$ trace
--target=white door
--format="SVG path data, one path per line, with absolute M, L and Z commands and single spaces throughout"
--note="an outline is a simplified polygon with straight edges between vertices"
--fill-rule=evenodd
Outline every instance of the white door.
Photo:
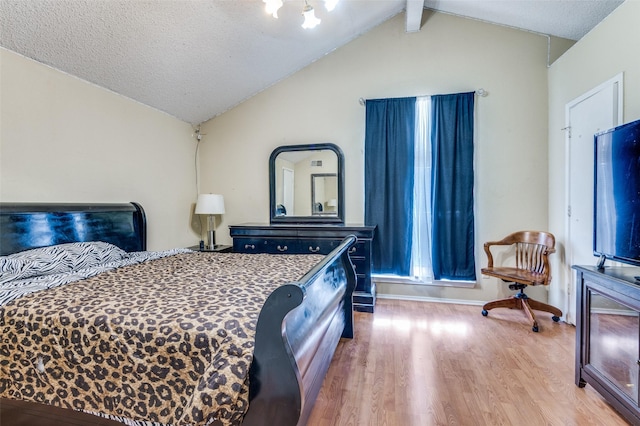
M 612 128 L 622 123 L 622 73 L 568 104 L 566 108 L 567 129 L 567 153 L 568 163 L 567 208 L 566 266 L 567 299 L 564 303 L 565 321 L 575 325 L 576 308 L 575 275 L 570 267 L 577 264 L 595 265 L 597 260 L 593 254 L 593 204 L 594 134 Z
M 283 204 L 289 217 L 295 215 L 294 208 L 294 170 L 286 168 L 283 168 Z

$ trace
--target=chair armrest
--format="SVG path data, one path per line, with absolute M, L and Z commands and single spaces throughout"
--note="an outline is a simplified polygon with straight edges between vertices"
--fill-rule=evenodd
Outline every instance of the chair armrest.
M 511 245 L 510 241 L 509 243 L 502 241 L 496 241 L 494 242 L 488 242 L 484 243 L 484 250 L 487 256 L 488 260 L 488 262 L 487 267 L 492 268 L 493 266 L 493 258 L 492 254 L 490 250 L 490 247 L 494 245 Z
M 552 277 L 551 272 L 551 266 L 549 261 L 548 256 L 556 251 L 555 248 L 550 248 L 548 247 L 543 253 L 542 259 L 543 261 L 544 269 L 546 272 L 546 276 L 545 285 L 549 285 L 551 281 Z

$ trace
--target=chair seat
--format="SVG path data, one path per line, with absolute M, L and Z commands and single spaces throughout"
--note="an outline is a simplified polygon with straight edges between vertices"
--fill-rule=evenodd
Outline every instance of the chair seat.
M 545 274 L 538 273 L 528 270 L 511 267 L 488 267 L 480 269 L 482 274 L 495 277 L 510 282 L 515 282 L 530 285 L 539 285 L 544 284 L 547 277 Z

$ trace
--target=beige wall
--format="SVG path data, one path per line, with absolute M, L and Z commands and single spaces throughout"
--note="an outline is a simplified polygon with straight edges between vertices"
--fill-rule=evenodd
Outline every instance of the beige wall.
M 550 229 L 558 237 L 559 255 L 555 259 L 555 269 L 565 274 L 556 274 L 558 285 L 552 286 L 550 298 L 553 304 L 560 299 L 571 273 L 570 266 L 561 261 L 564 257 L 564 247 L 566 231 L 564 209 L 566 202 L 566 176 L 565 135 L 561 130 L 565 125 L 565 105 L 623 71 L 624 90 L 623 123 L 640 119 L 640 27 L 637 22 L 640 15 L 640 1 L 626 1 L 593 30 L 577 43 L 551 66 L 549 73 L 549 221 Z M 592 166 L 584 168 L 584 173 L 592 173 Z
M 190 125 L 170 116 L 1 48 L 0 51 L 0 201 L 76 202 L 140 202 L 146 210 L 148 222 L 148 248 L 154 250 L 196 244 L 199 238 L 190 228 L 190 207 L 196 198 L 194 165 L 195 145 Z
M 420 33 L 404 32 L 404 15 L 399 15 L 235 108 L 203 125 L 204 137 L 200 152 L 202 191 L 225 194 L 226 212 L 218 238 L 230 243 L 226 225 L 248 222 L 268 222 L 268 161 L 271 151 L 279 145 L 324 142 L 334 142 L 344 151 L 346 162 L 346 217 L 348 222 L 357 223 L 363 221 L 363 153 L 365 109 L 357 102 L 359 98 L 377 98 L 465 92 L 483 88 L 490 93 L 486 98 L 476 97 L 476 256 L 478 268 L 486 262 L 482 244 L 518 229 L 546 229 L 548 216 L 547 87 L 547 37 L 443 14 L 429 14 Z M 474 301 L 487 300 L 509 293 L 503 284 L 491 279 L 482 279 L 479 274 L 475 289 L 379 284 L 379 292 L 419 298 L 433 297 Z

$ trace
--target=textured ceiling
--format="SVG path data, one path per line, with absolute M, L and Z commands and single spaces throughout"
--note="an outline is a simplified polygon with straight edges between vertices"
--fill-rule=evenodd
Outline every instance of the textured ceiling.
M 416 0 L 342 0 L 331 14 L 325 11 L 320 0 L 308 0 L 323 23 L 311 31 L 300 28 L 303 0 L 286 0 L 277 20 L 266 14 L 261 0 L 0 0 L 0 46 L 165 112 L 189 123 L 197 124 L 220 114 L 401 12 L 420 9 L 415 7 Z M 424 0 L 425 7 L 481 20 L 576 40 L 580 38 L 620 4 L 623 0 Z
M 440 11 L 531 31 L 538 33 L 574 40 L 579 40 L 625 0 L 425 0 L 425 7 L 435 9 Z

